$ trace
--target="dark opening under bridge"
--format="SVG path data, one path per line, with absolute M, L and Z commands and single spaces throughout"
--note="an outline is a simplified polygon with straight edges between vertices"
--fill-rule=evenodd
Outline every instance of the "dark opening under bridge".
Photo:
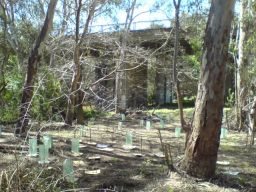
M 131 24 L 131 29 L 127 35 L 127 44 L 124 62 L 125 67 L 122 69 L 127 69 L 121 80 L 126 82 L 122 84 L 125 86 L 125 96 L 119 96 L 124 98 L 126 108 L 131 107 L 139 107 L 143 105 L 148 105 L 148 103 L 161 104 L 170 103 L 172 100 L 172 61 L 174 38 L 170 24 L 170 20 L 156 20 L 152 21 L 135 22 Z M 94 58 L 94 81 L 101 79 L 108 75 L 116 67 L 119 57 L 123 32 L 124 24 L 112 24 L 110 25 L 102 25 L 92 26 L 83 44 L 84 54 Z M 100 83 L 100 89 L 98 85 L 94 90 L 101 98 L 107 98 L 108 100 L 115 99 L 116 80 L 114 72 L 113 74 Z M 180 54 L 192 54 L 192 49 L 189 43 L 186 39 L 186 33 L 181 31 L 179 42 L 180 42 Z M 185 84 L 192 89 L 191 90 L 196 91 L 196 83 L 192 86 L 190 82 Z M 191 94 L 186 88 L 184 94 Z M 101 90 L 108 90 L 104 92 Z

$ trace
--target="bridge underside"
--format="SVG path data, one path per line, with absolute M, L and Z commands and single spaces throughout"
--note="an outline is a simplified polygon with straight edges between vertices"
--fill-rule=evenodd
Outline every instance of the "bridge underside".
M 121 33 L 101 34 L 90 35 L 90 41 L 86 43 L 84 52 L 94 60 L 95 64 L 94 73 L 94 81 L 101 79 L 105 79 L 98 84 L 99 85 L 93 87 L 95 93 L 96 93 L 102 98 L 114 101 L 113 100 L 117 99 L 117 106 L 120 111 L 126 110 L 128 108 L 138 108 L 149 105 L 161 105 L 172 102 L 172 66 L 173 44 L 173 38 L 170 34 L 170 29 L 152 29 L 137 31 L 131 31 L 128 35 L 128 40 L 127 45 L 125 48 L 125 56 L 121 62 L 120 59 Z M 181 48 L 180 55 L 185 54 L 191 54 L 192 50 L 188 42 L 182 37 L 180 41 Z M 118 64 L 122 65 L 118 69 L 122 75 L 118 78 L 121 83 L 117 85 L 116 80 L 117 80 L 116 76 L 118 72 L 114 72 Z M 119 92 L 121 94 L 115 94 Z

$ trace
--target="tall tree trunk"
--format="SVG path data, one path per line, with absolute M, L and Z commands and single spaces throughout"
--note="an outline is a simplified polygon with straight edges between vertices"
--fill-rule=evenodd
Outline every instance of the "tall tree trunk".
M 246 49 L 246 42 L 248 38 L 248 12 L 249 14 L 248 5 L 248 0 L 244 0 L 241 2 L 240 13 L 240 25 L 239 32 L 240 30 L 238 49 L 238 71 L 237 78 L 238 84 L 237 82 L 238 88 L 238 119 L 238 129 L 241 130 L 244 128 L 246 117 L 246 112 L 242 109 L 248 104 L 247 99 L 249 90 L 248 87 L 249 79 L 248 64 L 248 55 Z
M 181 0 L 178 0 L 176 3 L 176 0 L 173 0 L 173 2 L 175 9 L 175 35 L 174 46 L 173 65 L 173 84 L 175 88 L 177 99 L 179 111 L 180 117 L 181 128 L 187 132 L 189 131 L 188 126 L 187 128 L 185 120 L 184 118 L 182 97 L 180 85 L 180 82 L 177 77 L 177 59 L 179 51 L 179 33 L 180 27 L 179 16 Z
M 51 28 L 54 15 L 55 9 L 57 2 L 57 0 L 51 0 L 48 7 L 47 14 L 45 19 L 44 24 L 32 50 L 31 51 L 28 61 L 26 80 L 25 84 L 23 88 L 23 92 L 22 96 L 20 113 L 19 120 L 16 126 L 15 134 L 18 136 L 19 135 L 25 135 L 27 131 L 26 128 L 28 124 L 29 118 L 29 108 L 30 110 L 33 94 L 35 81 L 37 73 L 39 60 L 40 60 L 40 56 L 39 49 L 42 42 L 44 41 L 48 34 Z
M 20 46 L 18 42 L 18 38 L 17 31 L 15 23 L 14 15 L 13 2 L 0 1 L 0 11 L 2 14 L 1 21 L 2 19 L 3 25 L 3 31 L 5 39 L 5 43 L 10 45 L 12 49 L 18 57 L 18 64 L 22 62 L 19 61 L 22 61 L 23 57 L 21 55 L 20 50 Z M 8 12 L 8 7 L 12 7 L 11 8 Z M 7 51 L 6 49 L 5 51 Z
M 71 126 L 76 110 L 76 116 L 79 124 L 83 124 L 84 122 L 84 118 L 82 106 L 83 98 L 83 93 L 81 89 L 82 77 L 82 67 L 80 63 L 81 51 L 81 44 L 82 44 L 89 29 L 89 25 L 94 15 L 97 3 L 97 0 L 92 0 L 90 5 L 89 6 L 89 10 L 85 25 L 81 36 L 81 38 L 79 34 L 80 20 L 80 14 L 82 7 L 82 0 L 79 0 L 77 4 L 76 23 L 76 43 L 74 53 L 74 61 L 75 69 L 72 80 L 70 90 L 66 116 L 65 121 L 66 124 Z M 75 105 L 77 105 L 76 109 Z
M 136 4 L 136 0 L 133 0 L 127 12 L 127 13 L 124 32 L 123 31 L 121 42 L 120 55 L 119 60 L 117 63 L 116 68 L 115 87 L 115 111 L 116 113 L 121 112 L 125 112 L 125 111 L 127 107 L 127 92 L 126 88 L 127 78 L 127 74 L 125 70 L 125 61 L 124 63 L 125 57 L 126 52 L 125 54 L 126 49 L 128 32 L 129 32 L 133 17 L 134 9 Z
M 252 131 L 250 140 L 250 144 L 251 146 L 254 145 L 254 141 L 256 132 L 256 98 L 255 96 L 252 104 L 252 107 L 250 113 L 252 120 L 252 127 L 251 125 Z
M 211 4 L 210 12 L 205 34 L 200 79 L 198 87 L 198 91 L 195 108 L 195 112 L 192 127 L 192 132 L 185 150 L 185 156 L 182 163 L 182 167 L 188 174 L 202 178 L 211 178 L 215 173 L 218 149 L 220 140 L 220 131 L 222 120 L 224 101 L 225 78 L 226 74 L 226 66 L 230 33 L 232 17 L 233 19 L 234 0 L 213 0 Z
M 9 57 L 9 55 L 7 47 L 8 47 L 7 40 L 7 22 L 6 17 L 3 22 L 4 25 L 3 30 L 3 35 L 4 39 L 3 44 L 4 49 L 3 50 L 3 54 L 4 56 L 0 65 L 0 98 L 1 96 L 0 101 L 0 107 L 2 107 L 3 103 L 4 105 L 2 98 L 2 92 L 4 92 L 6 88 L 7 82 L 6 84 L 5 75 L 5 65 L 7 64 Z
M 62 4 L 63 3 L 62 9 L 63 11 L 63 19 L 61 24 L 60 33 L 62 35 L 63 35 L 67 27 L 67 20 L 69 19 L 70 15 L 70 11 L 68 11 L 69 1 L 67 0 L 63 0 Z
M 78 80 L 81 74 L 80 61 L 80 52 L 79 54 L 80 47 L 76 46 L 74 52 L 74 61 L 75 69 L 72 80 L 71 85 L 69 96 L 69 98 L 68 103 L 66 116 L 65 123 L 71 126 L 74 116 L 75 110 L 76 98 L 78 90 Z

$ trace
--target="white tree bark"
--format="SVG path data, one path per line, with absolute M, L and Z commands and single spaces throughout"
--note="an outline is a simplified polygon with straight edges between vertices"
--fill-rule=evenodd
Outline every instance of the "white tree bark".
M 244 113 L 243 108 L 247 105 L 248 89 L 249 78 L 248 69 L 248 56 L 246 53 L 246 41 L 248 37 L 248 24 L 247 17 L 249 12 L 248 9 L 248 2 L 247 0 L 243 0 L 241 3 L 240 10 L 240 22 L 239 33 L 238 54 L 238 64 L 237 62 L 238 67 L 237 80 L 238 101 L 238 119 L 237 117 L 238 122 L 239 130 L 243 130 L 246 117 L 245 111 Z

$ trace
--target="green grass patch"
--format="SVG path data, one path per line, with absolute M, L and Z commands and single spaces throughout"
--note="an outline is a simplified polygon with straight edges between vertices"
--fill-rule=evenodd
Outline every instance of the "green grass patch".
M 95 117 L 107 117 L 112 116 L 110 115 L 115 113 L 113 112 L 105 112 L 97 110 L 94 106 L 83 106 L 83 110 L 85 118 L 87 119 Z
M 153 112 L 158 115 L 159 115 L 168 119 L 168 118 L 172 119 L 170 120 L 179 121 L 179 109 L 169 109 L 164 108 L 160 109 L 152 110 L 147 111 L 152 114 Z M 185 118 L 192 118 L 194 110 L 194 108 L 185 108 L 184 110 L 183 108 Z

